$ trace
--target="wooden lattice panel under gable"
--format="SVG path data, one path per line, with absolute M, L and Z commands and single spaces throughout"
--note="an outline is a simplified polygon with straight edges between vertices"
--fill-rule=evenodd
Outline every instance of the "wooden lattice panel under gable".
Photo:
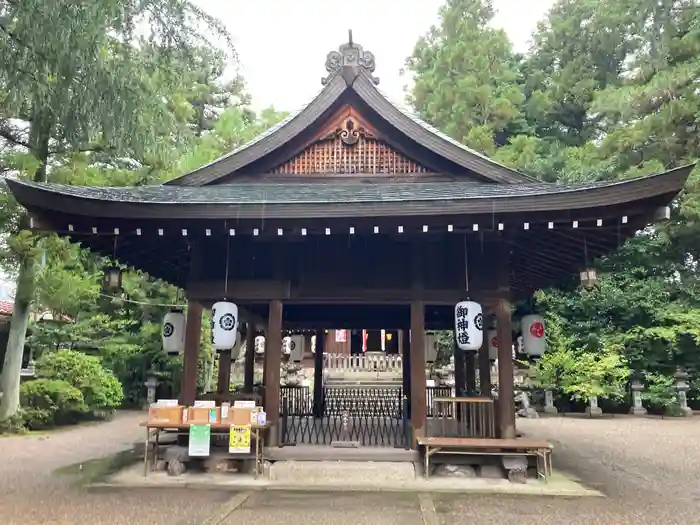
M 387 173 L 396 174 L 427 173 L 433 172 L 388 145 L 371 125 L 352 107 L 347 106 L 336 114 L 316 137 L 312 143 L 294 157 L 273 169 L 272 174 L 298 174 L 311 175 L 350 174 L 354 173 L 373 174 Z

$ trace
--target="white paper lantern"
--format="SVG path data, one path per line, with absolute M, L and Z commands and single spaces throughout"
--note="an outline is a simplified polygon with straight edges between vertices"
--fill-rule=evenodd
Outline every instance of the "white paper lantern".
M 494 361 L 498 359 L 498 341 L 497 330 L 493 329 L 487 332 L 488 350 L 490 360 Z
M 289 336 L 287 336 L 283 338 L 282 343 L 282 351 L 283 355 L 287 355 L 291 354 L 291 346 L 292 338 Z
M 521 327 L 523 342 L 523 350 L 528 356 L 535 357 L 539 357 L 543 355 L 546 349 L 545 324 L 543 317 L 539 315 L 531 314 L 523 317 L 521 321 Z
M 425 334 L 425 348 L 426 362 L 431 363 L 435 362 L 437 358 L 438 350 L 438 337 L 433 334 Z
M 305 351 L 305 340 L 304 336 L 298 335 L 290 337 L 289 347 L 290 353 L 290 360 L 297 362 L 301 362 Z
M 255 341 L 255 353 L 258 354 L 264 354 L 265 350 L 265 337 L 261 335 L 260 336 L 256 336 Z
M 168 354 L 175 355 L 180 354 L 184 351 L 185 341 L 185 330 L 186 318 L 184 314 L 181 310 L 172 310 L 164 316 L 162 328 L 162 342 L 164 351 Z
M 481 304 L 471 301 L 461 301 L 455 307 L 455 335 L 458 348 L 465 351 L 477 351 L 482 346 L 483 340 L 483 316 Z
M 214 304 L 211 311 L 212 345 L 217 350 L 228 350 L 233 348 L 236 343 L 238 323 L 238 308 L 236 304 L 226 301 L 221 301 Z

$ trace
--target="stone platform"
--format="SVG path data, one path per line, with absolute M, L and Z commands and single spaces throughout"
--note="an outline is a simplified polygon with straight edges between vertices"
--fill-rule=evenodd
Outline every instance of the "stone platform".
M 577 497 L 604 497 L 600 492 L 585 487 L 576 480 L 560 472 L 554 472 L 548 483 L 532 479 L 523 484 L 515 484 L 502 479 L 436 477 L 426 480 L 421 476 L 416 476 L 411 463 L 369 463 L 358 470 L 359 463 L 353 462 L 349 465 L 342 462 L 309 462 L 302 466 L 290 464 L 282 467 L 272 477 L 277 479 L 260 478 L 256 480 L 252 475 L 189 472 L 177 477 L 168 476 L 165 472 L 152 472 L 144 479 L 142 464 L 133 465 L 111 476 L 104 481 L 90 486 L 91 490 L 123 488 L 177 488 L 232 490 L 277 490 L 300 491 L 354 492 L 398 491 L 405 492 L 499 494 Z

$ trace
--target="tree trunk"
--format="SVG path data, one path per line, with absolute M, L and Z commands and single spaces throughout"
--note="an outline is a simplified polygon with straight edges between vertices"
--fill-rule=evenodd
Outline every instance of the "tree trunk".
M 31 300 L 34 293 L 34 266 L 35 262 L 33 256 L 22 259 L 20 266 L 7 346 L 0 381 L 0 389 L 3 393 L 0 405 L 0 421 L 10 418 L 17 413 L 20 405 L 19 393 L 21 368 L 27 328 L 29 319 Z
M 15 415 L 20 407 L 19 392 L 21 367 L 32 299 L 35 291 L 35 259 L 34 246 L 24 248 L 27 252 L 19 254 L 19 269 L 9 334 L 0 382 L 0 389 L 3 393 L 0 403 L 0 421 L 7 419 Z M 33 179 L 37 182 L 46 182 L 47 166 L 49 155 L 49 146 L 53 123 L 50 113 L 43 112 L 38 108 L 33 109 L 29 140 L 30 150 L 41 163 Z M 28 226 L 28 217 L 25 213 L 19 222 L 22 230 Z

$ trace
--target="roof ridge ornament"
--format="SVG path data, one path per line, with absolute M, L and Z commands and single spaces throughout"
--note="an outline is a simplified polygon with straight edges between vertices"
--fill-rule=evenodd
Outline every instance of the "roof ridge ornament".
M 363 47 L 353 42 L 352 30 L 349 30 L 348 42 L 340 46 L 337 51 L 332 51 L 327 55 L 325 67 L 329 74 L 321 80 L 324 86 L 337 74 L 341 74 L 348 85 L 364 70 L 375 85 L 379 84 L 379 79 L 372 75 L 376 67 L 374 54 L 369 51 L 365 51 Z

